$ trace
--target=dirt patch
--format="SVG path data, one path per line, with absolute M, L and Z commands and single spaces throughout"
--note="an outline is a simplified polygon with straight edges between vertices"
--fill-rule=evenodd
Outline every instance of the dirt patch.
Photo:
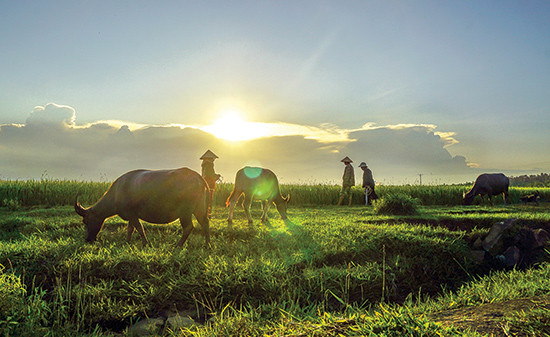
M 429 315 L 432 320 L 446 326 L 452 326 L 461 330 L 474 330 L 486 334 L 494 336 L 510 336 L 510 332 L 506 319 L 510 317 L 514 314 L 522 311 L 526 312 L 536 308 L 545 308 L 550 309 L 550 295 L 540 297 L 524 298 L 496 303 L 490 303 L 477 306 L 448 310 Z M 514 331 L 514 336 L 523 336 L 520 331 L 518 332 Z

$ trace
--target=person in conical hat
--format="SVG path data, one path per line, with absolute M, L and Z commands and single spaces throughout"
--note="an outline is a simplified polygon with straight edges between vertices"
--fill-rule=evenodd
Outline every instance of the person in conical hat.
M 378 197 L 375 192 L 375 182 L 373 178 L 372 171 L 370 170 L 365 162 L 361 162 L 359 166 L 359 167 L 363 169 L 363 179 L 362 186 L 365 190 L 365 205 L 373 204 L 371 200 L 375 200 L 379 198 Z M 370 195 L 370 200 L 369 198 Z
M 208 211 L 209 217 L 211 214 L 211 208 L 214 195 L 215 187 L 217 180 L 222 176 L 216 173 L 214 169 L 214 160 L 218 158 L 212 151 L 208 150 L 199 158 L 202 160 L 201 169 L 202 169 L 201 174 L 207 183 L 210 189 L 210 202 L 208 206 Z
M 220 157 L 214 154 L 211 150 L 207 150 L 200 158 L 200 160 L 212 160 L 212 161 Z
M 353 161 L 347 156 L 341 160 L 345 165 L 343 177 L 343 182 L 339 200 L 337 205 L 342 205 L 346 196 L 348 199 L 348 205 L 351 205 L 352 201 L 351 187 L 355 185 L 355 181 L 354 170 L 351 164 Z
M 347 156 L 341 160 L 341 162 L 348 163 L 352 163 L 353 161 Z

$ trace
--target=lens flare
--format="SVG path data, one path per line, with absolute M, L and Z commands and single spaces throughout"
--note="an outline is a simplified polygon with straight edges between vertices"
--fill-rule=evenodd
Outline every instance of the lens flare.
M 255 179 L 256 178 L 261 174 L 262 170 L 260 167 L 248 167 L 248 166 L 244 168 L 244 172 L 247 177 L 251 179 Z

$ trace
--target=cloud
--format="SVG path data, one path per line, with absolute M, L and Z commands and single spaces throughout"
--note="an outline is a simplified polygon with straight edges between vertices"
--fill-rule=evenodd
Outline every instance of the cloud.
M 308 139 L 313 139 L 323 143 L 347 142 L 351 141 L 348 136 L 349 130 L 339 129 L 336 125 L 325 123 L 317 127 L 313 126 L 302 125 L 279 122 L 272 123 L 254 122 L 241 121 L 236 125 L 232 123 L 229 124 L 222 119 L 211 125 L 196 127 L 199 129 L 212 134 L 222 134 L 221 138 L 225 138 L 231 140 L 248 140 L 256 138 L 265 138 L 300 135 Z M 247 135 L 228 135 L 232 133 L 238 133 L 238 131 L 246 131 Z M 233 130 L 233 132 L 227 132 L 228 127 L 235 127 L 239 130 Z
M 413 176 L 419 174 L 434 174 L 440 176 L 462 175 L 471 173 L 464 156 L 452 156 L 445 147 L 450 141 L 435 133 L 433 125 L 402 125 L 397 127 L 391 126 L 368 128 L 351 133 L 350 137 L 357 140 L 346 145 L 341 151 L 349 153 L 351 158 L 357 161 L 365 161 L 374 170 L 378 170 L 378 174 L 382 173 L 386 177 Z
M 26 121 L 26 125 L 30 126 L 35 125 L 43 125 L 45 124 L 51 126 L 66 126 L 64 127 L 74 126 L 75 122 L 75 110 L 71 107 L 62 105 L 58 105 L 54 103 L 49 103 L 45 106 L 36 106 L 29 116 Z
M 75 108 L 51 103 L 43 107 L 35 107 L 24 125 L 0 125 L 0 177 L 12 179 L 39 179 L 45 170 L 50 178 L 96 180 L 103 177 L 111 180 L 127 171 L 138 168 L 160 169 L 186 166 L 200 172 L 200 157 L 208 148 L 220 157 L 216 162 L 216 170 L 223 175 L 225 181 L 232 181 L 237 170 L 247 164 L 254 163 L 273 169 L 283 182 L 324 182 L 339 183 L 343 168 L 340 159 L 347 155 L 356 162 L 366 161 L 373 170 L 376 181 L 401 183 L 403 177 L 414 177 L 420 173 L 447 176 L 459 174 L 472 175 L 474 164 L 468 162 L 464 156 L 452 156 L 446 148 L 456 142 L 453 132 L 437 132 L 434 124 L 403 124 L 379 126 L 368 122 L 359 129 L 347 130 L 331 124 L 313 126 L 282 123 L 261 123 L 274 131 L 268 136 L 241 142 L 230 142 L 220 139 L 198 127 L 175 125 L 158 126 L 133 124 L 116 121 L 104 121 L 77 126 Z

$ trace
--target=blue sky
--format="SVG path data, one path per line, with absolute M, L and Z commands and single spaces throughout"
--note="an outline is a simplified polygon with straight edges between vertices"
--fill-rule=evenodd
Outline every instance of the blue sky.
M 550 172 L 550 151 L 547 146 L 550 108 L 550 4 L 546 1 L 117 1 L 1 1 L 0 6 L 0 176 L 6 178 L 37 178 L 46 170 L 53 177 L 96 179 L 101 174 L 114 177 L 133 167 L 201 166 L 196 159 L 209 147 L 220 156 L 216 166 L 230 181 L 235 170 L 248 162 L 257 162 L 283 173 L 287 181 L 339 181 L 341 174 L 340 157 L 349 156 L 356 162 L 367 161 L 378 181 L 389 183 L 413 182 L 419 172 L 426 175 L 423 181 L 441 182 L 472 181 L 482 171 L 502 171 L 510 175 Z M 232 143 L 208 132 L 208 126 L 225 117 L 229 110 L 245 121 L 268 124 L 280 131 L 262 137 Z M 106 154 L 99 146 L 123 147 L 115 139 L 92 135 L 84 145 L 77 141 L 99 129 L 116 134 L 124 124 L 131 126 L 122 130 L 146 139 L 156 153 L 141 152 L 126 158 L 124 152 Z M 112 158 L 110 163 L 95 160 L 85 166 L 71 162 L 82 162 L 78 149 L 69 146 L 77 143 L 88 148 L 98 158 Z M 173 130 L 175 153 L 160 145 L 166 136 L 158 130 Z M 57 142 L 34 138 L 31 126 L 41 128 L 42 136 L 65 135 Z M 239 134 L 261 129 L 259 124 L 240 124 Z M 188 133 L 198 131 L 204 142 L 184 141 Z M 252 150 L 262 147 L 270 152 Z

